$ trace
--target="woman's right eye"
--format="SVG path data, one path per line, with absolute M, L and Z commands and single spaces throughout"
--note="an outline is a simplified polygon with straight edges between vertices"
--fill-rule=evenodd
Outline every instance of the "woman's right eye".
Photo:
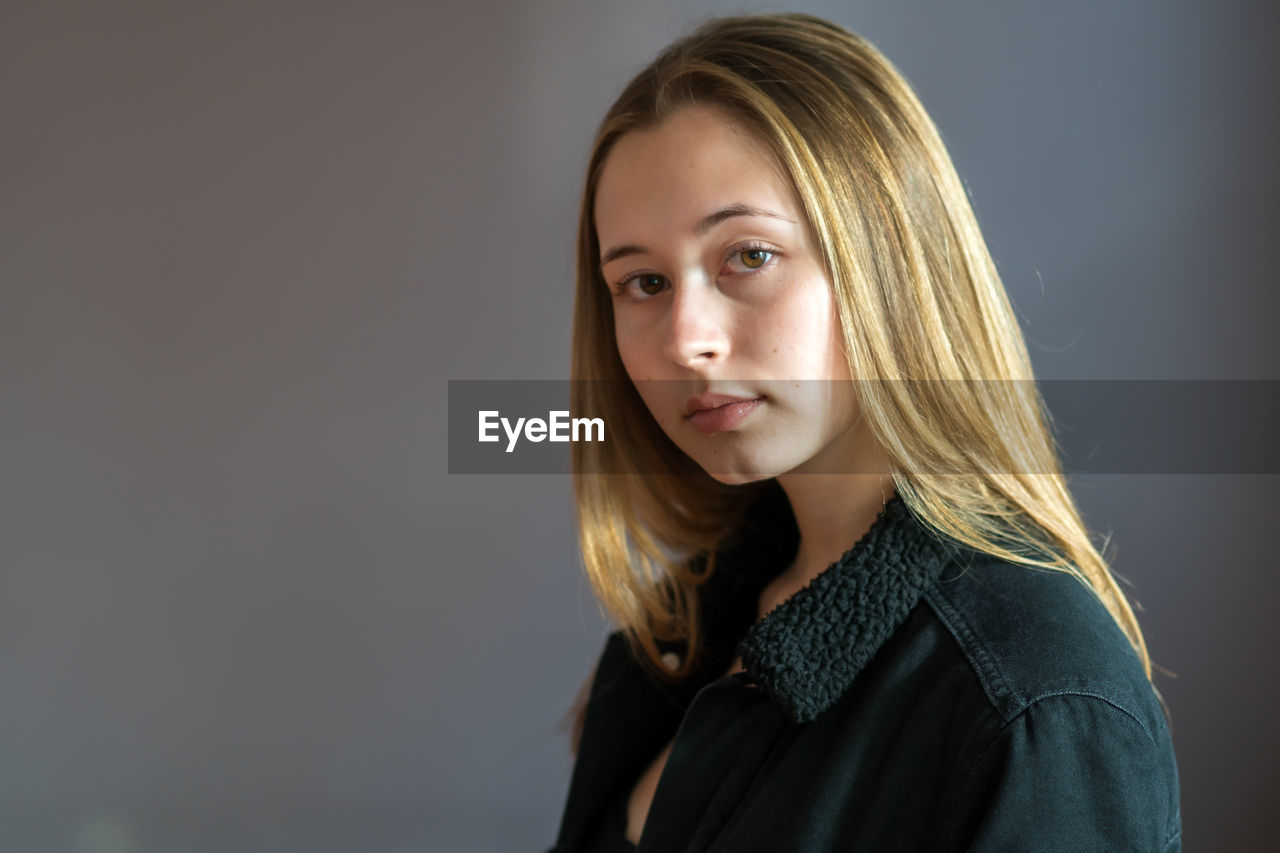
M 629 277 L 619 282 L 615 289 L 618 296 L 626 295 L 629 290 L 634 290 L 638 294 L 643 294 L 640 298 L 656 295 L 666 288 L 667 282 L 663 276 L 650 273 L 641 273 Z

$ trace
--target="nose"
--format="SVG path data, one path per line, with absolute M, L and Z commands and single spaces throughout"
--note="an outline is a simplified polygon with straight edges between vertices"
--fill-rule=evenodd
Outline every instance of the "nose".
M 664 352 L 671 361 L 685 367 L 704 366 L 722 361 L 729 354 L 729 341 L 727 308 L 713 282 L 691 277 L 686 280 L 673 283 Z

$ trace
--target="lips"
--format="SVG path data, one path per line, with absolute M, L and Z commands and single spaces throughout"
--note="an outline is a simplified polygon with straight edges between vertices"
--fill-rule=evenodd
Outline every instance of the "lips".
M 686 416 L 695 430 L 707 435 L 733 430 L 739 425 L 753 412 L 764 403 L 764 396 L 752 397 L 708 393 L 691 397 L 686 405 Z
M 684 410 L 684 416 L 689 417 L 696 413 L 720 408 L 726 405 L 764 399 L 760 396 L 729 395 L 716 393 L 702 393 L 690 397 L 686 403 Z

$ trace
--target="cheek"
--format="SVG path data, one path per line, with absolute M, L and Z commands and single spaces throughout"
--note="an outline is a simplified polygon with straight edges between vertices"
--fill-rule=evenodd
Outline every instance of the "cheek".
M 789 369 L 796 372 L 796 378 L 828 378 L 848 373 L 842 366 L 846 364 L 841 348 L 842 333 L 829 287 L 824 284 L 795 289 L 789 298 L 764 314 L 769 333 L 761 338 L 773 341 L 774 358 L 782 358 Z
M 615 329 L 615 343 L 620 360 L 628 377 L 636 386 L 645 402 L 651 409 L 656 401 L 655 396 L 661 393 L 659 389 L 667 384 L 656 381 L 663 375 L 660 354 L 656 352 L 653 339 L 643 330 L 619 324 Z
M 676 383 L 662 380 L 661 354 L 657 353 L 649 336 L 634 329 L 629 330 L 619 323 L 615 328 L 615 344 L 625 371 L 645 406 L 665 432 L 668 427 L 667 421 L 674 410 L 675 402 L 673 395 L 678 396 L 680 389 Z
M 645 376 L 646 370 L 643 359 L 643 345 L 636 340 L 634 336 L 629 334 L 623 329 L 615 327 L 615 342 L 619 357 L 629 378 L 634 381 L 646 378 Z

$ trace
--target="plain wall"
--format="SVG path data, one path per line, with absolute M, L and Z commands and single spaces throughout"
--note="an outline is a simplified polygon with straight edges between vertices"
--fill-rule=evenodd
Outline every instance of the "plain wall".
M 554 841 L 571 766 L 560 720 L 608 632 L 580 571 L 567 477 L 449 476 L 444 432 L 447 379 L 567 377 L 575 216 L 589 141 L 608 103 L 646 59 L 704 15 L 749 7 L 711 2 L 597 3 L 569 0 L 459 6 L 384 3 L 7 3 L 0 12 L 0 771 L 0 849 L 16 851 L 542 851 Z M 1277 379 L 1277 63 L 1269 4 L 1202 2 L 947 3 L 882 1 L 790 6 L 829 17 L 875 41 L 914 84 L 948 142 L 1044 378 Z M 1132 581 L 1143 624 L 1173 716 L 1188 850 L 1253 851 L 1272 837 L 1270 794 L 1279 789 L 1275 609 L 1280 583 L 1265 550 L 1278 518 L 1276 477 L 1162 475 L 1077 477 L 1074 488 L 1091 526 L 1114 537 L 1117 571 Z

